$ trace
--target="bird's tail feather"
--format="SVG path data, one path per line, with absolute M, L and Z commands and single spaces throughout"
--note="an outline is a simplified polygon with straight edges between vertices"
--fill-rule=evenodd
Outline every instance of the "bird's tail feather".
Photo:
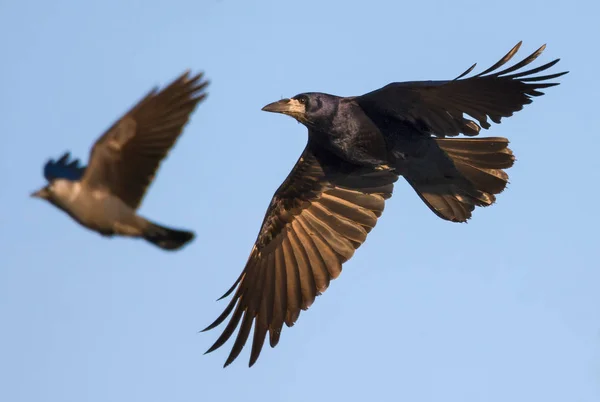
M 508 175 L 503 169 L 510 168 L 514 163 L 515 158 L 512 152 L 508 147 L 509 142 L 506 138 L 498 137 L 486 138 L 448 138 L 435 140 L 438 146 L 451 160 L 462 177 L 455 177 L 455 175 L 441 175 L 437 178 L 429 178 L 425 180 L 413 180 L 409 177 L 406 178 L 422 199 L 436 215 L 446 220 L 457 222 L 464 222 L 470 218 L 475 206 L 488 206 L 494 203 L 496 199 L 495 195 L 503 191 L 508 183 Z
M 149 221 L 148 224 L 144 231 L 143 238 L 149 242 L 165 250 L 173 251 L 179 249 L 189 242 L 195 237 L 194 233 L 190 231 L 178 230 L 165 227 Z

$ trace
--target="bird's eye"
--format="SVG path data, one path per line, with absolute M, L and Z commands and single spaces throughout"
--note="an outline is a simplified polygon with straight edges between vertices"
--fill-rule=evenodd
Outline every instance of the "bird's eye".
M 298 101 L 302 104 L 306 104 L 307 102 L 307 98 L 305 97 L 301 97 L 297 99 L 299 100 Z

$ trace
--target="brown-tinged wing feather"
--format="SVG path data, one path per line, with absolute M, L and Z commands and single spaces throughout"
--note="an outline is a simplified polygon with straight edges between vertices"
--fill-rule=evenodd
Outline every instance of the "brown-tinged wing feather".
M 211 352 L 222 346 L 241 325 L 225 367 L 237 358 L 249 337 L 252 324 L 254 328 L 250 358 L 250 367 L 258 358 L 268 332 L 271 347 L 275 347 L 279 340 L 283 325 L 292 326 L 298 318 L 301 311 L 309 308 L 317 296 L 326 290 L 331 280 L 340 276 L 343 263 L 350 259 L 355 251 L 366 239 L 367 235 L 375 225 L 384 208 L 384 201 L 391 196 L 397 175 L 387 170 L 375 171 L 359 171 L 354 167 L 347 166 L 325 151 L 316 149 L 309 143 L 292 171 L 274 195 L 247 263 L 240 277 L 222 298 L 236 292 L 224 311 L 205 331 L 214 328 L 232 315 L 221 335 L 207 353 Z
M 106 188 L 132 208 L 138 208 L 161 163 L 180 135 L 197 105 L 206 95 L 203 91 L 209 82 L 201 80 L 203 73 L 189 77 L 191 72 L 187 71 L 162 90 L 154 88 L 99 138 L 91 150 L 89 163 L 82 180 L 93 186 Z
M 439 137 L 456 136 L 461 133 L 470 136 L 479 134 L 481 127 L 489 129 L 488 117 L 495 123 L 500 123 L 502 117 L 508 117 L 522 109 L 524 105 L 532 102 L 532 98 L 545 94 L 539 90 L 560 84 L 546 81 L 562 76 L 568 72 L 563 72 L 539 76 L 533 75 L 548 69 L 556 64 L 560 58 L 536 68 L 525 71 L 516 71 L 532 63 L 545 49 L 545 45 L 520 62 L 501 71 L 495 71 L 514 57 L 521 45 L 520 41 L 504 57 L 491 67 L 481 73 L 465 79 L 461 79 L 473 69 L 475 64 L 453 81 L 420 81 L 391 83 L 384 87 L 356 98 L 357 102 L 372 119 L 379 122 L 383 118 L 394 118 L 410 122 L 423 131 Z M 479 124 L 472 120 L 465 118 L 465 114 L 474 118 Z

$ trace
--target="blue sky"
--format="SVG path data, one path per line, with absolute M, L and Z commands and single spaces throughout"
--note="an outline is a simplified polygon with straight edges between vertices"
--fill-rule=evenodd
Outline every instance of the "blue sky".
M 0 400 L 14 402 L 153 401 L 304 401 L 312 399 L 430 402 L 592 402 L 600 400 L 600 271 L 598 261 L 599 140 L 597 22 L 599 2 L 471 1 L 256 1 L 16 1 L 0 0 L 0 108 L 2 190 L 0 194 Z M 254 368 L 247 369 L 248 349 L 228 369 L 221 369 L 231 345 L 203 357 L 220 332 L 198 333 L 224 309 L 226 301 L 215 302 L 241 272 L 272 194 L 295 163 L 306 142 L 306 129 L 291 119 L 259 111 L 266 103 L 309 90 L 348 96 L 365 93 L 393 81 L 453 78 L 477 61 L 478 72 L 494 63 L 520 40 L 525 41 L 518 57 L 526 56 L 545 42 L 549 45 L 538 63 L 563 59 L 553 71 L 571 70 L 558 86 L 484 135 L 508 137 L 517 158 L 509 187 L 491 208 L 478 210 L 468 225 L 446 223 L 432 214 L 402 179 L 378 224 L 340 276 L 291 329 L 285 328 L 276 350 L 266 347 Z M 208 99 L 200 105 L 147 195 L 140 212 L 161 223 L 197 230 L 197 240 L 179 253 L 166 253 L 141 241 L 103 238 L 78 226 L 59 211 L 27 195 L 43 183 L 42 164 L 68 150 L 87 161 L 89 147 L 110 124 L 154 85 L 163 85 L 188 68 L 204 71 L 211 82 Z

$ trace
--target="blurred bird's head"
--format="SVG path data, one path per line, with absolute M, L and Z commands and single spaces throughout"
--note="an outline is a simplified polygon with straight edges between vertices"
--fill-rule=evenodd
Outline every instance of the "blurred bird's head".
M 34 198 L 38 198 L 46 200 L 48 200 L 51 198 L 52 194 L 51 195 L 50 185 L 47 185 L 32 193 L 31 194 L 30 196 Z
M 279 101 L 268 104 L 261 109 L 264 111 L 285 114 L 292 117 L 307 127 L 322 128 L 330 124 L 337 110 L 341 98 L 336 96 L 322 93 L 302 93 L 290 99 L 286 98 Z
M 47 185 L 32 193 L 30 196 L 34 198 L 39 198 L 50 202 L 53 204 L 60 203 L 61 200 L 68 199 L 74 189 L 73 182 L 63 179 L 57 179 L 50 181 Z

